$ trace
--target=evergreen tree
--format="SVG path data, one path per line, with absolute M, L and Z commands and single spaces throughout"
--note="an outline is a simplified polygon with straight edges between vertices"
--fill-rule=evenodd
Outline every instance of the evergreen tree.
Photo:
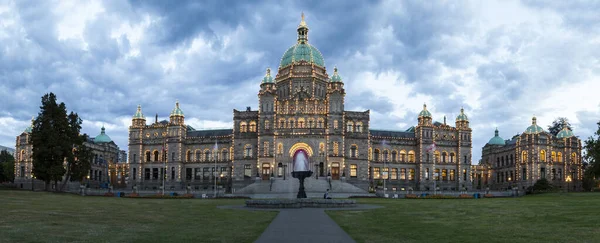
M 552 125 L 549 125 L 548 128 L 549 132 L 555 136 L 562 130 L 564 126 L 568 127 L 571 131 L 572 129 L 571 125 L 566 117 L 557 117 L 552 123 Z
M 0 182 L 13 182 L 14 180 L 14 165 L 15 161 L 14 156 L 9 153 L 5 150 L 1 150 L 3 151 L 0 151 Z
M 66 171 L 64 164 L 65 160 L 73 156 L 73 142 L 72 137 L 73 129 L 77 129 L 71 127 L 72 123 L 67 115 L 66 107 L 64 103 L 57 104 L 56 97 L 52 92 L 42 97 L 42 103 L 38 116 L 34 121 L 31 137 L 32 145 L 33 173 L 37 179 L 45 181 L 47 191 L 51 182 L 54 182 L 56 187 L 57 182 L 63 179 Z

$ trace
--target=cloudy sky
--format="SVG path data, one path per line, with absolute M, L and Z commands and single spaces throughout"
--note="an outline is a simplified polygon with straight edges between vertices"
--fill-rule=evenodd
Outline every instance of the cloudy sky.
M 296 42 L 296 28 L 303 10 L 310 28 L 309 41 L 323 53 L 328 70 L 338 67 L 346 85 L 346 110 L 371 110 L 371 128 L 404 130 L 417 123 L 417 115 L 425 102 L 436 120 L 443 121 L 444 114 L 452 124 L 461 107 L 465 108 L 473 129 L 473 164 L 479 160 L 482 146 L 493 136 L 494 127 L 498 127 L 503 138 L 525 131 L 535 113 L 539 125 L 545 128 L 558 116 L 567 117 L 573 125 L 575 134 L 584 139 L 592 135 L 600 118 L 600 1 L 372 1 L 364 6 L 352 1 L 108 1 L 23 1 L 0 0 L 0 145 L 14 147 L 15 137 L 29 125 L 31 117 L 39 112 L 40 97 L 52 91 L 83 119 L 83 132 L 96 136 L 104 123 L 108 134 L 123 149 L 127 149 L 127 132 L 137 105 L 141 104 L 149 123 L 157 112 L 160 119 L 166 119 L 178 98 L 185 113 L 187 123 L 198 129 L 232 127 L 232 109 L 243 109 L 247 106 L 257 107 L 257 92 L 266 67 L 277 68 L 284 51 Z

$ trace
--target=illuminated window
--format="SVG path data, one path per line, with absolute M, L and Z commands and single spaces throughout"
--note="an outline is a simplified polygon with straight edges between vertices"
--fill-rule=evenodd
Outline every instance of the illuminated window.
M 298 121 L 297 127 L 300 128 L 304 128 L 305 124 L 305 119 L 303 118 L 299 118 Z
M 563 162 L 563 157 L 561 152 L 558 152 L 557 155 L 557 161 L 559 162 Z
M 338 129 L 338 121 L 336 120 L 335 119 L 333 123 L 334 129 Z
M 389 169 L 388 167 L 384 167 L 383 170 L 383 174 L 382 179 L 383 179 L 387 180 L 389 177 Z
M 389 162 L 389 152 L 387 149 L 383 151 L 383 161 L 388 162 Z
M 556 153 L 557 152 L 553 151 L 551 153 L 551 162 L 556 162 Z
M 247 123 L 245 122 L 241 122 L 240 125 L 240 132 L 247 132 Z
M 405 168 L 401 168 L 400 171 L 400 180 L 406 180 L 406 170 Z
M 325 149 L 324 144 L 322 141 L 319 145 L 319 154 L 320 156 L 324 156 L 325 154 Z
M 265 141 L 263 147 L 264 156 L 269 156 L 269 142 L 267 141 Z
M 279 119 L 279 128 L 285 128 L 285 119 L 281 118 L 283 119 Z
M 362 126 L 363 128 L 362 122 L 357 122 L 355 126 L 356 126 L 356 132 L 361 133 L 362 131 Z
M 442 152 L 442 163 L 446 163 L 447 154 L 444 150 L 444 152 Z
M 351 164 L 350 167 L 350 177 L 355 177 L 353 178 L 357 177 L 357 165 L 355 164 Z
M 440 157 L 441 159 L 440 154 L 440 153 L 439 151 L 435 151 L 434 154 L 434 158 L 436 163 L 440 163 Z
M 378 167 L 374 167 L 373 169 L 373 173 L 374 179 L 380 179 L 381 175 L 380 177 L 380 168 Z
M 188 150 L 186 154 L 186 160 L 187 162 L 191 161 L 191 151 Z
M 541 150 L 540 153 L 540 161 L 542 162 L 546 162 L 546 154 L 545 150 Z
M 256 123 L 255 121 L 251 121 L 249 127 L 250 132 L 256 132 L 256 127 L 257 129 Z
M 450 171 L 450 181 L 454 181 L 455 179 L 455 170 L 453 169 L 451 170 Z
M 270 125 L 268 120 L 264 122 L 264 127 L 266 130 L 270 129 L 269 125 Z
M 522 154 L 522 163 L 526 163 L 527 161 L 527 151 L 523 151 Z
M 280 155 L 284 154 L 283 153 L 283 144 L 281 143 L 278 144 L 277 153 Z
M 357 145 L 352 145 L 350 151 L 350 157 L 355 158 L 357 157 Z
M 244 167 L 244 177 L 246 178 L 250 178 L 252 175 L 252 169 L 250 164 L 245 164 Z
M 440 179 L 440 171 L 439 169 L 435 169 L 434 172 L 434 180 L 439 181 Z
M 323 128 L 324 123 L 324 119 L 323 118 L 319 118 L 317 122 L 317 128 Z
M 393 180 L 397 180 L 398 178 L 398 169 L 396 168 L 392 168 L 391 179 Z
M 405 150 L 401 150 L 400 153 L 400 161 L 402 162 L 406 162 L 406 152 Z
M 409 168 L 409 180 L 412 181 L 414 180 L 415 176 L 415 169 L 411 168 L 410 170 Z
M 374 161 L 378 162 L 380 159 L 380 153 L 379 149 L 375 149 L 374 152 L 373 157 L 373 161 Z
M 339 143 L 337 142 L 333 142 L 333 150 L 334 156 L 338 156 L 339 152 Z
M 415 155 L 414 151 L 410 150 L 412 151 L 409 151 L 408 156 L 409 162 L 415 162 Z
M 447 181 L 448 179 L 447 175 L 447 171 L 448 170 L 444 169 L 442 171 L 442 180 Z
M 577 163 L 577 155 L 574 151 L 571 155 L 571 162 L 573 163 Z
M 392 151 L 392 156 L 391 161 L 393 162 L 397 162 L 397 151 L 395 150 Z

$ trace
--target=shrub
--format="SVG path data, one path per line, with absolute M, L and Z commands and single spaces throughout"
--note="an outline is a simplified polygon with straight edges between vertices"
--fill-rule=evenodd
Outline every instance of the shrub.
M 492 198 L 495 196 L 491 194 L 484 194 L 484 196 L 482 197 L 487 198 Z
M 137 193 L 131 193 L 125 196 L 127 198 L 138 198 L 141 196 Z
M 115 195 L 115 194 L 111 192 L 108 192 L 104 194 L 104 196 L 109 197 L 114 197 Z
M 410 199 L 417 199 L 418 198 L 417 195 L 413 194 L 407 194 L 405 197 L 405 198 Z
M 474 198 L 473 195 L 466 194 L 462 194 L 457 198 L 464 199 L 470 199 Z
M 437 195 L 428 195 L 423 198 L 428 199 L 453 199 L 458 198 L 450 195 L 435 194 Z

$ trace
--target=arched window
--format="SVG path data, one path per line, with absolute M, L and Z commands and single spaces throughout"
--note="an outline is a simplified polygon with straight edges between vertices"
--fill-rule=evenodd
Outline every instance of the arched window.
M 159 161 L 159 152 L 155 150 L 154 153 L 154 161 Z
M 317 124 L 317 128 L 323 128 L 324 126 L 324 119 L 322 118 L 318 118 Z
M 298 120 L 297 127 L 300 128 L 305 128 L 305 119 L 303 118 L 298 118 Z
M 362 131 L 362 126 L 363 128 L 362 122 L 358 122 L 355 124 L 356 128 L 356 132 L 361 133 Z
M 319 155 L 321 156 L 325 156 L 325 149 L 324 144 L 322 141 L 319 145 Z
M 574 151 L 571 155 L 571 162 L 573 163 L 577 163 L 577 155 Z
M 522 163 L 526 163 L 528 158 L 527 157 L 527 151 L 522 151 Z
M 379 156 L 380 154 L 380 150 L 378 149 L 376 149 L 374 150 L 373 161 L 377 161 L 376 162 L 380 160 Z
M 244 148 L 244 157 L 252 157 L 252 148 L 250 144 L 246 144 Z
M 255 121 L 251 121 L 249 127 L 250 132 L 256 132 L 256 127 L 257 129 L 256 123 Z
M 263 144 L 263 152 L 264 156 L 268 156 L 270 155 L 269 142 L 267 141 L 266 140 Z
M 227 156 L 228 153 L 227 149 L 223 148 L 225 149 L 222 149 L 221 154 L 221 160 L 223 161 L 225 161 L 229 160 Z
M 415 162 L 415 155 L 414 151 L 410 150 L 412 151 L 409 151 L 408 155 L 409 159 L 408 157 L 409 162 Z
M 399 153 L 395 150 L 392 151 L 392 156 L 391 161 L 393 162 L 397 162 L 397 153 Z
M 401 162 L 405 162 L 407 161 L 406 158 L 406 152 L 405 150 L 401 150 L 400 153 L 400 160 Z
M 338 121 L 336 120 L 333 121 L 333 125 L 334 127 L 332 128 L 337 129 L 338 129 Z
M 355 158 L 359 157 L 357 155 L 357 145 L 352 145 L 350 149 L 350 157 Z
M 196 159 L 194 159 L 198 162 L 201 161 L 201 151 L 200 150 L 196 150 Z
M 247 123 L 245 122 L 241 122 L 240 125 L 240 132 L 247 132 Z
M 349 132 L 353 132 L 353 122 L 351 121 L 347 121 L 347 127 L 346 131 Z
M 447 154 L 446 151 L 443 151 L 442 154 L 442 163 L 446 163 Z
M 439 163 L 441 158 L 440 156 L 440 152 L 439 151 L 435 151 L 434 154 L 435 158 L 435 162 Z
M 20 158 L 17 160 L 24 161 L 25 159 L 25 151 L 23 150 L 21 150 L 20 154 Z
M 281 118 L 280 120 L 279 118 L 279 128 L 285 128 L 285 119 Z
M 151 160 L 151 153 L 150 151 L 146 151 L 145 156 L 145 158 L 146 162 L 152 161 Z
M 290 118 L 289 121 L 288 129 L 289 128 L 295 128 L 295 120 L 294 118 Z
M 283 145 L 284 144 L 280 143 L 279 142 L 277 150 L 277 154 L 282 155 L 283 153 Z
M 207 149 L 205 149 L 204 152 L 204 160 L 205 162 L 209 162 L 210 160 L 210 151 Z
M 269 122 L 267 119 L 265 122 L 264 120 L 264 128 L 265 130 L 269 130 L 270 129 Z
M 383 161 L 388 162 L 389 160 L 389 152 L 387 149 L 383 151 Z
M 338 156 L 339 152 L 339 143 L 337 142 L 333 142 L 333 152 L 334 156 Z
M 546 152 L 545 150 L 541 150 L 540 153 L 539 157 L 540 156 L 539 160 L 542 162 L 546 162 Z
M 553 151 L 551 153 L 551 162 L 556 162 L 556 153 L 557 152 Z
M 309 118 L 308 121 L 307 127 L 310 128 L 314 128 L 315 126 L 315 122 L 314 118 Z
M 563 157 L 561 152 L 558 152 L 557 155 L 557 161 L 559 162 L 563 162 Z
M 187 162 L 191 161 L 191 152 L 189 149 L 186 154 L 186 160 Z
M 452 151 L 450 154 L 450 163 L 454 163 L 455 161 L 454 162 L 455 155 Z

